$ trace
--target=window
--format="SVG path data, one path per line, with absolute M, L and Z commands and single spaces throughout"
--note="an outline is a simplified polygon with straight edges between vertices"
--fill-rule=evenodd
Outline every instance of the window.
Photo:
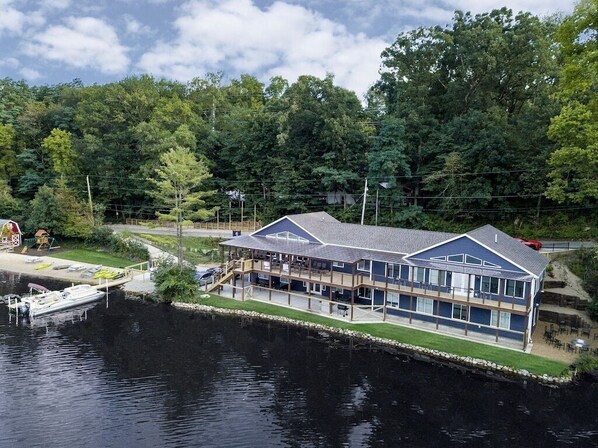
M 507 280 L 505 287 L 505 295 L 514 297 L 519 298 L 524 298 L 524 282 L 520 281 L 512 280 Z
M 449 255 L 447 258 L 448 261 L 453 262 L 462 263 L 463 261 L 463 254 L 460 254 L 456 255 Z
M 430 257 L 431 260 L 442 261 L 446 261 L 446 256 L 439 256 L 435 257 Z
M 424 282 L 425 276 L 425 268 L 421 267 L 414 267 L 413 276 L 414 281 L 420 282 Z
M 500 268 L 500 266 L 493 263 L 487 262 L 488 261 L 483 261 L 483 265 L 489 267 Z
M 443 286 L 447 286 L 447 271 L 440 270 L 430 269 L 430 281 L 429 279 L 430 284 L 435 285 Z
M 503 329 L 510 329 L 510 324 L 511 314 L 507 312 L 497 311 L 492 309 L 491 312 L 490 325 Z
M 481 277 L 480 286 L 480 290 L 483 292 L 494 294 L 498 294 L 498 289 L 499 279 L 494 277 L 482 276 Z
M 387 277 L 392 278 L 396 278 L 400 277 L 400 275 L 401 265 L 399 264 L 387 263 Z
M 361 260 L 357 265 L 357 270 L 370 272 L 371 262 L 370 260 Z
M 370 288 L 359 288 L 358 291 L 358 295 L 363 298 L 370 299 L 372 298 L 372 291 L 374 291 Z
M 399 307 L 399 293 L 391 292 L 387 292 L 387 304 L 388 306 Z
M 452 316 L 454 319 L 458 319 L 467 321 L 468 320 L 467 313 L 467 306 L 465 305 L 457 304 L 453 304 Z
M 295 241 L 305 243 L 309 242 L 307 239 L 300 237 L 297 235 L 287 231 L 283 231 L 285 232 L 279 232 L 274 234 L 270 234 L 266 235 L 267 238 L 282 239 L 282 240 Z
M 467 264 L 478 265 L 482 265 L 482 260 L 476 257 L 470 256 L 471 255 L 466 255 L 465 258 L 465 263 Z
M 343 268 L 344 268 L 344 263 L 342 262 L 337 262 L 333 261 L 332 265 L 334 266 L 332 267 Z
M 416 307 L 416 311 L 420 313 L 429 314 L 433 315 L 433 308 L 434 300 L 432 299 L 418 297 L 417 300 Z

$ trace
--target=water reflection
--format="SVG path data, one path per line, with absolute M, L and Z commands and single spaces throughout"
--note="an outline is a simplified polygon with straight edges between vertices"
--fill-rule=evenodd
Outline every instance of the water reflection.
M 598 443 L 598 418 L 594 408 L 598 393 L 595 384 L 553 389 L 531 384 L 503 382 L 415 361 L 401 354 L 312 331 L 236 318 L 217 317 L 125 300 L 119 293 L 110 295 L 110 306 L 100 303 L 88 311 L 88 319 L 46 328 L 9 325 L 4 306 L 0 308 L 0 368 L 11 381 L 0 382 L 0 442 L 23 445 L 176 446 L 485 446 L 589 445 Z

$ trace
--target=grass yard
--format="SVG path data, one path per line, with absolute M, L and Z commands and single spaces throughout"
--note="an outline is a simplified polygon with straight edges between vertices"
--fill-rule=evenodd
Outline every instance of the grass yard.
M 184 259 L 194 264 L 220 263 L 219 243 L 224 239 L 212 237 L 183 237 Z M 176 236 L 168 235 L 156 235 L 143 233 L 136 235 L 162 250 L 175 255 L 177 251 L 177 241 Z
M 93 264 L 99 264 L 110 267 L 119 268 L 123 268 L 135 264 L 135 262 L 124 258 L 114 256 L 102 251 L 87 249 L 77 248 L 54 253 L 51 254 L 52 257 L 78 262 L 83 262 Z
M 545 374 L 557 377 L 568 371 L 568 364 L 538 356 L 450 337 L 389 324 L 352 324 L 300 311 L 254 301 L 248 301 L 242 302 L 217 296 L 201 299 L 199 303 L 221 308 L 246 310 L 320 324 L 336 328 L 359 331 L 373 336 L 392 340 L 462 356 L 467 356 L 487 360 L 498 364 L 520 369 L 525 369 L 532 373 L 539 375 Z

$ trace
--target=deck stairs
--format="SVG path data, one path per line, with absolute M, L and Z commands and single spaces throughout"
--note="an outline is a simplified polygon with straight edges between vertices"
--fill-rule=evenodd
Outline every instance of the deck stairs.
M 215 282 L 210 285 L 206 290 L 206 292 L 211 292 L 217 289 L 224 284 L 230 280 L 234 274 L 235 269 L 243 265 L 243 259 L 239 260 L 232 260 L 228 261 L 224 268 L 220 278 Z

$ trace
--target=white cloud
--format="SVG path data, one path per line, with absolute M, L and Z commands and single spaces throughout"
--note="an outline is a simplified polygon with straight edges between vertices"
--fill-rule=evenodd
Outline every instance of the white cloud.
M 19 72 L 26 80 L 30 81 L 34 81 L 38 79 L 42 76 L 37 70 L 25 67 L 21 69 L 20 68 Z
M 323 76 L 328 72 L 335 74 L 337 83 L 361 94 L 377 79 L 380 52 L 389 44 L 383 40 L 369 38 L 363 34 L 350 34 L 345 27 L 301 6 L 277 2 L 266 9 L 260 9 L 250 0 L 228 0 L 221 2 L 206 0 L 194 0 L 183 5 L 182 14 L 175 22 L 176 38 L 169 42 L 159 42 L 139 59 L 139 67 L 156 75 L 186 80 L 209 71 L 223 70 L 227 72 L 274 75 L 281 75 L 293 82 L 301 74 Z
M 12 0 L 0 0 L 0 36 L 3 32 L 20 33 L 26 20 L 26 16 L 21 12 L 12 6 L 13 2 Z
M 43 9 L 48 10 L 61 10 L 69 8 L 71 5 L 71 0 L 41 0 L 40 5 Z
M 64 63 L 77 68 L 85 68 L 97 70 L 105 74 L 123 74 L 129 66 L 128 49 L 120 43 L 117 35 L 114 29 L 103 21 L 92 17 L 84 17 L 78 18 L 70 17 L 65 20 L 67 26 L 59 25 L 50 26 L 44 31 L 33 35 L 30 41 L 24 47 L 24 51 L 27 55 Z
M 18 60 L 16 58 L 12 57 L 8 57 L 6 58 L 0 59 L 0 67 L 6 67 L 12 69 L 18 68 L 20 64 Z
M 150 34 L 151 30 L 149 26 L 145 25 L 138 21 L 133 17 L 129 15 L 125 15 L 124 17 L 126 28 L 126 32 L 129 34 Z

